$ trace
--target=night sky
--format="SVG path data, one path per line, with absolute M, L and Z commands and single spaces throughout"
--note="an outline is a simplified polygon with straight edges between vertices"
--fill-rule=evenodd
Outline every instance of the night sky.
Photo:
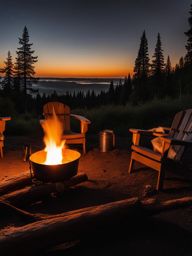
M 46 0 L 0 0 L 0 59 L 1 67 L 8 50 L 10 50 L 13 56 L 18 45 L 18 37 L 21 36 L 23 28 L 26 25 L 29 31 L 30 41 L 34 43 L 34 48 L 39 58 L 36 68 L 37 74 L 39 76 L 79 77 L 104 76 L 123 76 L 132 71 L 135 59 L 137 55 L 141 34 L 145 29 L 148 40 L 150 56 L 153 54 L 156 41 L 157 33 L 160 32 L 165 56 L 170 55 L 173 64 L 175 64 L 181 56 L 185 55 L 185 47 L 186 39 L 184 32 L 189 28 L 187 18 L 188 20 L 191 0 L 162 0 L 160 1 L 152 0 Z

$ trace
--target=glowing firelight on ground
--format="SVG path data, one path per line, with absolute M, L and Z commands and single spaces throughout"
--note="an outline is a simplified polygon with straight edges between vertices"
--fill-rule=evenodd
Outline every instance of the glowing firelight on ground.
M 62 140 L 63 128 L 63 124 L 56 115 L 54 109 L 53 110 L 53 115 L 52 115 L 48 118 L 44 120 L 41 124 L 45 134 L 44 138 L 46 157 L 45 163 L 43 164 L 50 165 L 62 164 L 63 160 L 63 156 L 62 151 L 64 147 L 65 143 L 65 140 Z

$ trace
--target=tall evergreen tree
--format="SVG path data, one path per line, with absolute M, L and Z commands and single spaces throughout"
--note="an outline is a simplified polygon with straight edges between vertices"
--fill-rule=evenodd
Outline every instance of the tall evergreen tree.
M 190 12 L 189 10 L 190 17 L 188 19 L 189 27 L 190 27 L 188 31 L 184 34 L 188 37 L 186 47 L 185 45 L 187 52 L 187 53 L 185 57 L 185 64 L 188 65 L 192 65 L 192 5 L 191 3 Z
M 8 54 L 6 59 L 4 63 L 5 65 L 3 69 L 1 69 L 1 71 L 4 75 L 4 77 L 2 81 L 2 87 L 5 93 L 8 94 L 10 93 L 13 88 L 13 83 L 14 79 L 13 75 L 14 77 L 13 70 L 13 66 L 12 57 L 10 51 L 8 51 Z
M 155 51 L 153 57 L 151 68 L 152 68 L 152 75 L 158 75 L 158 76 L 162 74 L 164 70 L 165 65 L 164 61 L 164 57 L 163 53 L 161 40 L 160 33 L 158 33 L 156 47 L 155 46 Z
M 182 56 L 179 60 L 179 68 L 182 69 L 184 68 L 184 58 Z
M 137 59 L 136 57 L 134 71 L 134 76 L 135 78 L 139 78 L 148 77 L 149 71 L 149 61 L 148 46 L 148 42 L 147 40 L 145 30 L 142 35 L 139 49 Z
M 135 105 L 139 100 L 145 101 L 148 99 L 149 93 L 148 83 L 149 69 L 150 66 L 149 61 L 148 46 L 148 42 L 146 36 L 145 31 L 144 31 L 141 38 L 140 45 L 137 57 L 135 61 L 134 74 L 133 86 L 134 90 L 133 89 L 132 99 Z
M 161 40 L 160 33 L 158 33 L 156 47 L 155 46 L 155 51 L 153 57 L 151 68 L 152 80 L 152 95 L 156 97 L 162 97 L 166 94 L 166 90 L 164 82 L 164 78 L 163 75 L 165 66 L 163 53 Z
M 165 87 L 164 96 L 174 96 L 175 94 L 175 89 L 176 91 L 175 84 L 174 82 L 173 84 L 173 69 L 171 63 L 170 57 L 168 55 L 167 60 L 165 67 Z
M 35 75 L 34 66 L 34 65 L 37 61 L 37 56 L 34 56 L 34 50 L 31 50 L 31 48 L 33 44 L 31 43 L 29 43 L 29 36 L 28 31 L 26 26 L 25 25 L 22 36 L 19 40 L 20 47 L 18 47 L 17 52 L 17 57 L 16 62 L 17 64 L 15 68 L 16 68 L 16 72 L 20 77 L 20 84 L 23 88 L 23 89 L 25 96 L 27 95 L 27 91 L 30 86 L 32 81 L 35 80 L 34 75 Z
M 187 51 L 187 53 L 185 57 L 185 61 L 186 65 L 192 65 L 192 5 L 191 3 L 191 8 L 189 12 L 190 16 L 188 19 L 189 27 L 190 27 L 188 31 L 184 34 L 188 37 L 186 46 L 185 47 Z
M 20 57 L 19 54 L 16 58 L 16 60 L 14 64 L 14 86 L 15 90 L 19 92 L 21 88 L 20 89 L 21 85 L 21 71 L 20 67 L 21 65 L 20 58 Z
M 167 58 L 167 60 L 165 68 L 165 72 L 167 76 L 171 74 L 172 70 L 171 62 L 170 57 L 169 55 Z

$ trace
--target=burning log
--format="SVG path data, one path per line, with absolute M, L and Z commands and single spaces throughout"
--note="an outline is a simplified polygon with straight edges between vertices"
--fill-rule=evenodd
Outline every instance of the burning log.
M 19 190 L 13 192 L 2 196 L 0 200 L 7 201 L 12 204 L 20 206 L 23 206 L 29 203 L 34 202 L 41 199 L 46 196 L 50 195 L 51 193 L 64 191 L 64 190 L 76 185 L 88 180 L 88 179 L 87 175 L 83 173 L 80 173 L 75 176 L 74 175 L 71 179 L 58 183 L 48 183 L 40 185 L 34 186 L 29 186 Z
M 114 229 L 116 227 L 126 227 L 125 223 L 132 223 L 135 221 L 142 220 L 146 217 L 160 212 L 164 210 L 173 209 L 176 207 L 181 207 L 192 204 L 192 197 L 184 197 L 184 198 L 169 200 L 170 201 L 159 202 L 152 200 L 139 201 L 139 198 L 132 198 L 97 206 L 89 207 L 87 208 L 56 215 L 21 227 L 4 229 L 0 233 L 0 252 L 8 254 L 13 252 L 22 254 L 33 255 L 33 254 L 65 242 L 75 240 L 84 237 L 92 232 L 107 230 L 110 232 L 110 228 Z

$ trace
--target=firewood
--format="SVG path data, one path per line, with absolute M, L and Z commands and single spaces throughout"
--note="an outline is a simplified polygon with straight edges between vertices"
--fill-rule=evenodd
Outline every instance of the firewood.
M 30 176 L 28 172 L 26 172 L 18 176 L 14 176 L 10 178 L 5 181 L 0 183 L 0 196 L 11 192 L 22 188 L 26 186 L 31 185 L 31 180 Z
M 41 219 L 42 218 L 34 214 L 32 214 L 26 211 L 14 206 L 7 202 L 3 201 L 0 200 L 0 207 L 1 217 L 3 214 L 6 215 L 9 213 L 15 216 L 15 215 L 21 218 L 27 222 L 33 222 Z
M 27 204 L 40 200 L 46 196 L 48 196 L 52 193 L 57 192 L 62 192 L 66 189 L 81 183 L 88 180 L 88 179 L 87 175 L 83 173 L 80 173 L 75 176 L 74 175 L 71 179 L 58 183 L 48 183 L 39 185 L 29 186 L 19 190 L 17 190 L 8 194 L 1 196 L 0 199 L 4 201 L 8 201 L 10 203 L 21 207 Z
M 90 207 L 52 216 L 51 218 L 45 218 L 39 221 L 20 227 L 13 227 L 5 229 L 0 232 L 0 252 L 8 255 L 8 254 L 13 252 L 22 255 L 33 255 L 38 252 L 39 254 L 46 249 L 50 248 L 62 243 L 69 241 L 77 240 L 88 235 L 93 232 L 103 232 L 103 230 L 110 232 L 111 228 L 115 233 L 115 227 L 119 227 L 127 229 L 126 223 L 132 224 L 136 221 L 140 220 L 145 221 L 145 217 L 148 217 L 158 213 L 164 210 L 168 210 L 175 209 L 175 207 L 182 207 L 192 204 L 192 197 L 183 197 L 185 198 L 176 199 L 160 202 L 152 199 L 141 201 L 137 198 L 131 198 L 118 201 L 97 206 Z
M 13 252 L 19 255 L 32 255 L 37 252 L 40 254 L 41 250 L 60 244 L 66 241 L 71 241 L 88 233 L 90 230 L 104 227 L 107 225 L 118 223 L 139 213 L 140 206 L 139 202 L 137 198 L 128 199 L 97 206 L 89 207 L 85 209 L 78 213 L 72 212 L 57 215 L 53 218 L 44 219 L 21 227 L 13 227 L 6 229 L 0 231 L 0 250 L 1 254 L 6 253 L 4 254 L 8 255 Z

